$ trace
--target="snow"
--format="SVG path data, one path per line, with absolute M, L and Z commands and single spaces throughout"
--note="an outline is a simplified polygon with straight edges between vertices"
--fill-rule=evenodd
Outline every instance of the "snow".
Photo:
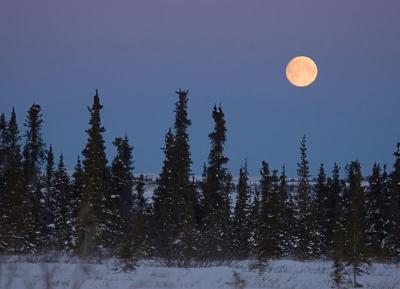
M 331 261 L 316 261 L 304 262 L 289 260 L 283 260 L 271 261 L 263 270 L 253 269 L 256 261 L 243 261 L 217 266 L 187 268 L 167 267 L 158 262 L 150 260 L 139 262 L 135 271 L 127 272 L 122 272 L 115 260 L 106 260 L 101 263 L 76 263 L 71 260 L 64 260 L 64 262 L 41 262 L 27 258 L 7 257 L 0 264 L 0 289 L 24 289 L 47 288 L 60 289 L 75 288 L 90 289 L 95 288 L 102 289 L 111 288 L 115 289 L 146 288 L 157 289 L 171 288 L 182 289 L 245 288 L 307 289 L 311 288 L 328 289 L 332 288 L 330 275 L 331 271 Z M 400 270 L 399 265 L 374 263 L 369 268 L 369 274 L 365 274 L 358 279 L 365 289 L 382 288 L 400 288 Z

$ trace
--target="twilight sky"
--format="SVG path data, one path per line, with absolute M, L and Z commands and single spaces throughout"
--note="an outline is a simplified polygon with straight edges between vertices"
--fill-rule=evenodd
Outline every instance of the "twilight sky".
M 391 166 L 396 143 L 400 140 L 399 112 L 400 98 L 399 85 L 400 53 L 400 0 L 340 0 L 332 1 L 310 0 L 96 0 L 25 0 L 0 0 L 0 111 L 8 113 L 15 106 L 21 127 L 27 109 L 34 102 L 43 105 L 45 122 L 44 133 L 47 144 L 52 144 L 57 153 L 64 152 L 68 167 L 72 168 L 76 157 L 85 146 L 88 117 L 86 106 L 90 105 L 95 89 L 99 88 L 103 108 L 103 123 L 106 129 L 107 153 L 110 160 L 115 153 L 110 141 L 115 137 L 127 134 L 134 146 L 135 172 L 158 173 L 161 167 L 164 135 L 174 118 L 175 90 L 181 87 L 190 89 L 189 114 L 193 124 L 190 133 L 195 173 L 199 174 L 209 151 L 208 134 L 212 128 L 211 109 L 214 104 L 222 103 L 228 124 L 228 137 L 226 152 L 230 160 L 229 167 L 236 176 L 240 165 L 247 156 L 251 175 L 257 175 L 261 160 L 266 159 L 274 169 L 286 164 L 289 175 L 294 176 L 299 153 L 299 142 L 303 134 L 307 134 L 312 174 L 316 173 L 320 162 L 324 162 L 330 172 L 334 160 L 343 167 L 350 160 L 359 159 L 368 174 L 374 161 L 386 162 Z M 290 85 L 284 75 L 286 63 L 295 55 L 308 55 L 316 61 L 320 76 L 311 87 L 297 88 Z

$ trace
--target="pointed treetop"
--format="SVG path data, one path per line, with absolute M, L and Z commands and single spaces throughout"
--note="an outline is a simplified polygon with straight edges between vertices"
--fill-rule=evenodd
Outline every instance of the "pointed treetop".
M 41 110 L 41 106 L 38 104 L 33 104 L 31 108 L 33 109 L 31 110 L 40 111 Z
M 176 90 L 176 94 L 178 94 L 180 96 L 187 96 L 187 95 L 189 92 L 189 90 L 184 90 L 180 88 L 177 92 Z
M 18 131 L 18 127 L 17 123 L 16 116 L 15 108 L 13 106 L 9 122 L 8 123 L 8 129 L 9 131 L 13 131 L 17 132 Z
M 6 121 L 5 118 L 5 114 L 3 113 L 1 113 L 0 117 L 0 121 L 2 125 L 5 125 Z
M 78 174 L 82 172 L 83 172 L 82 163 L 79 155 L 78 154 L 77 159 L 74 169 L 75 169 L 74 173 L 75 177 L 78 172 Z
M 400 158 L 400 142 L 398 142 L 397 145 L 397 150 L 394 154 L 394 155 L 396 158 Z
M 245 159 L 244 166 L 242 163 L 242 167 L 245 172 L 247 172 L 248 168 L 247 160 L 247 156 Z
M 96 93 L 94 97 L 94 105 L 92 106 L 98 106 L 96 105 L 100 106 L 101 109 L 103 107 L 100 105 L 99 94 L 98 89 L 96 89 Z
M 59 167 L 64 167 L 64 158 L 62 152 L 59 157 L 59 165 L 58 163 Z
M 267 162 L 263 160 L 262 163 L 262 167 L 260 171 L 260 173 L 262 176 L 269 175 L 269 166 L 268 162 Z

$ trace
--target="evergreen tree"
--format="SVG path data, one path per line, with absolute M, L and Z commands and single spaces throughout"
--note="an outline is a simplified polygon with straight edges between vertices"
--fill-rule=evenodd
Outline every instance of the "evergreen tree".
M 0 116 L 0 177 L 2 177 L 4 170 L 6 159 L 6 144 L 7 126 L 7 122 L 4 114 L 3 112 Z M 0 188 L 1 190 L 1 186 Z
M 79 214 L 81 210 L 83 194 L 84 194 L 84 173 L 81 161 L 78 155 L 77 160 L 72 177 L 71 186 L 70 202 L 71 218 L 70 222 L 72 232 L 71 240 L 72 238 L 72 245 L 74 249 L 77 249 L 78 240 Z
M 133 255 L 132 225 L 133 193 L 133 177 L 132 170 L 133 172 L 132 148 L 129 144 L 128 138 L 125 135 L 125 138 L 116 138 L 113 143 L 117 150 L 117 154 L 112 162 L 111 173 L 112 200 L 113 202 L 112 209 L 113 213 L 112 214 L 113 218 L 112 223 L 114 236 L 112 245 L 117 247 L 119 255 L 124 259 L 130 259 Z
M 344 273 L 345 267 L 343 262 L 344 258 L 343 246 L 345 243 L 345 233 L 346 231 L 344 227 L 342 205 L 339 199 L 335 204 L 334 217 L 335 215 L 335 221 L 333 225 L 331 245 L 330 249 L 331 257 L 333 261 L 333 268 L 332 277 L 336 288 L 342 288 L 344 281 Z
M 111 211 L 109 207 L 112 203 L 109 191 L 109 175 L 103 137 L 105 130 L 101 123 L 101 119 L 100 112 L 103 107 L 100 103 L 98 92 L 96 89 L 92 107 L 88 109 L 90 114 L 89 129 L 87 130 L 88 138 L 86 146 L 82 153 L 85 158 L 83 162 L 84 168 L 84 191 L 83 202 L 79 216 L 79 241 L 81 249 L 81 253 L 84 257 L 98 249 L 105 247 L 109 240 L 108 239 L 111 232 Z
M 7 126 L 3 131 L 4 152 L 3 175 L 4 183 L 2 183 L 2 204 L 0 219 L 1 219 L 0 244 L 0 249 L 6 249 L 10 253 L 28 253 L 32 252 L 27 233 L 28 229 L 25 222 L 29 207 L 29 202 L 26 198 L 23 181 L 22 160 L 20 144 L 20 137 L 14 108 L 13 108 L 10 119 Z
M 205 213 L 204 232 L 206 235 L 206 241 L 205 254 L 210 258 L 220 258 L 226 254 L 225 245 L 229 235 L 227 231 L 229 220 L 229 212 L 225 209 L 229 203 L 229 191 L 227 187 L 227 171 L 226 166 L 228 159 L 224 154 L 224 144 L 226 140 L 226 124 L 221 106 L 214 106 L 212 114 L 215 123 L 214 130 L 209 135 L 211 145 L 211 149 L 208 158 L 208 165 L 205 171 L 204 198 L 204 215 Z
M 7 122 L 3 113 L 0 116 L 0 220 L 2 220 L 2 216 L 6 216 L 5 205 L 5 180 L 6 152 L 6 140 L 7 126 Z M 0 222 L 0 236 L 7 235 L 6 225 Z M 5 250 L 6 244 L 4 240 L 0 237 L 0 253 Z
M 318 176 L 317 181 L 314 187 L 315 197 L 316 195 L 315 206 L 316 211 L 315 218 L 315 231 L 314 235 L 316 236 L 315 241 L 317 247 L 315 251 L 316 251 L 317 255 L 325 255 L 328 253 L 329 247 L 332 237 L 332 222 L 334 218 L 334 202 L 331 191 L 330 192 L 326 177 L 325 170 L 323 164 L 321 164 Z
M 200 194 L 197 194 L 197 197 L 198 205 L 195 212 L 196 220 L 197 223 L 203 232 L 203 237 L 204 237 L 202 241 L 203 243 L 207 241 L 208 237 L 205 232 L 206 231 L 205 216 L 205 197 L 207 178 L 207 167 L 206 163 L 203 163 L 202 176 L 202 180 L 198 183 L 198 187 L 200 191 Z M 203 249 L 206 246 L 202 246 Z
M 393 166 L 393 170 L 390 176 L 390 187 L 388 199 L 390 216 L 389 217 L 390 221 L 389 232 L 389 247 L 390 253 L 396 260 L 400 260 L 400 196 L 400 142 L 397 145 L 397 150 L 394 154 L 395 158 L 395 161 Z
M 381 242 L 383 259 L 390 258 L 391 252 L 391 243 L 390 239 L 391 225 L 392 224 L 391 219 L 391 187 L 390 176 L 387 172 L 386 164 L 383 167 L 382 179 L 383 201 L 382 207 L 383 205 L 383 211 L 382 215 L 383 219 L 381 223 L 382 224 L 381 231 L 383 238 Z
M 353 287 L 361 287 L 362 285 L 357 282 L 357 278 L 363 271 L 363 265 L 368 263 L 366 256 L 365 240 L 364 203 L 364 192 L 361 183 L 362 180 L 360 163 L 357 161 L 353 161 L 348 167 L 348 184 L 347 193 L 349 200 L 349 207 L 350 209 L 348 213 L 346 225 L 346 259 L 351 267 L 352 268 L 353 282 Z
M 237 188 L 237 198 L 235 207 L 234 211 L 233 230 L 233 253 L 237 259 L 245 259 L 248 257 L 250 249 L 249 242 L 250 233 L 249 230 L 249 189 L 248 180 L 247 161 L 246 164 L 240 168 L 239 180 Z
M 258 253 L 258 242 L 260 238 L 258 236 L 260 233 L 258 225 L 259 225 L 260 205 L 260 190 L 256 187 L 255 186 L 255 191 L 252 202 L 251 203 L 250 214 L 249 218 L 250 222 L 249 226 L 250 234 L 249 242 L 250 244 L 250 251 L 252 255 L 257 255 Z
M 168 259 L 172 257 L 172 226 L 173 221 L 172 209 L 173 205 L 172 201 L 174 174 L 174 154 L 175 150 L 174 145 L 174 137 L 170 128 L 165 137 L 165 145 L 163 149 L 164 153 L 164 158 L 162 170 L 159 176 L 156 189 L 154 190 L 153 199 L 153 209 L 154 213 L 153 218 L 153 225 L 154 229 L 152 233 L 156 255 L 160 257 L 168 258 Z
M 140 175 L 137 180 L 136 187 L 136 193 L 134 207 L 134 244 L 137 256 L 144 257 L 146 254 L 146 247 L 145 249 L 146 241 L 146 212 L 147 204 L 144 195 L 145 184 L 143 175 Z
M 175 106 L 175 122 L 174 126 L 175 130 L 173 162 L 173 181 L 172 208 L 173 216 L 175 217 L 174 222 L 175 227 L 173 231 L 175 238 L 173 242 L 173 254 L 179 261 L 186 261 L 194 255 L 193 249 L 195 244 L 193 238 L 195 217 L 194 219 L 194 207 L 195 201 L 190 179 L 191 173 L 191 164 L 189 138 L 187 130 L 191 123 L 187 113 L 188 91 L 180 90 L 176 92 L 179 98 Z
M 366 240 L 369 251 L 370 257 L 376 257 L 383 258 L 385 254 L 383 251 L 384 244 L 387 240 L 387 235 L 384 230 L 386 218 L 385 217 L 385 197 L 384 192 L 383 179 L 381 173 L 381 169 L 380 164 L 374 163 L 371 176 L 369 178 L 369 186 L 366 197 Z
M 46 169 L 44 177 L 44 186 L 45 193 L 44 197 L 45 200 L 43 208 L 44 212 L 44 218 L 46 226 L 45 226 L 42 234 L 48 238 L 46 243 L 47 247 L 51 247 L 55 245 L 56 232 L 55 229 L 55 214 L 57 207 L 56 195 L 54 186 L 55 184 L 54 159 L 54 156 L 52 146 L 50 146 L 47 152 L 46 163 Z
M 345 187 L 345 183 L 340 179 L 340 167 L 335 163 L 332 171 L 332 175 L 327 181 L 328 188 L 332 198 L 334 211 L 333 210 L 332 229 L 332 237 L 329 246 L 331 254 L 334 241 L 334 239 L 339 237 L 340 241 L 337 247 L 343 251 L 345 227 L 345 210 L 348 205 L 348 198 L 344 198 L 343 191 Z M 343 256 L 343 254 L 340 255 Z
M 26 126 L 25 137 L 26 142 L 23 151 L 23 161 L 25 188 L 30 206 L 29 210 L 26 215 L 25 222 L 29 231 L 30 241 L 35 247 L 34 250 L 41 250 L 45 246 L 46 238 L 44 234 L 46 230 L 45 197 L 42 193 L 42 181 L 41 183 L 42 165 L 46 156 L 45 144 L 42 138 L 42 127 L 43 123 L 41 110 L 41 106 L 37 104 L 33 104 L 28 111 L 27 117 L 24 125 Z
M 50 146 L 48 152 L 47 150 L 46 165 L 46 170 L 45 174 L 44 179 L 46 194 L 46 195 L 50 195 L 52 193 L 54 178 L 54 156 L 52 148 L 52 146 Z
M 282 207 L 281 210 L 281 222 L 283 238 L 282 236 L 281 241 L 283 248 L 283 253 L 287 255 L 293 255 L 295 246 L 294 240 L 295 232 L 295 227 L 296 223 L 294 214 L 295 212 L 294 207 L 294 203 L 291 196 L 289 195 L 287 182 L 286 169 L 284 165 L 279 179 L 279 193 L 281 200 Z
M 54 214 L 54 220 L 56 235 L 56 248 L 59 250 L 68 249 L 66 250 L 72 249 L 73 245 L 72 230 L 71 222 L 72 218 L 71 213 L 71 197 L 70 182 L 69 177 L 64 164 L 64 159 L 62 154 L 60 154 L 57 170 L 55 173 L 54 189 L 56 202 L 56 206 Z
M 344 252 L 343 247 L 345 243 L 345 235 L 346 231 L 345 224 L 345 218 L 343 208 L 342 191 L 343 187 L 340 178 L 340 170 L 339 166 L 335 163 L 332 173 L 332 177 L 327 180 L 328 187 L 329 191 L 332 196 L 334 205 L 332 224 L 332 236 L 329 245 L 329 249 L 330 255 L 333 261 L 333 269 L 332 276 L 333 282 L 336 288 L 342 288 L 344 281 L 344 271 L 345 267 L 343 262 L 344 260 Z
M 260 260 L 265 260 L 279 256 L 282 251 L 282 245 L 281 241 L 283 236 L 282 233 L 282 205 L 279 191 L 277 171 L 273 172 L 272 176 L 270 176 L 268 164 L 264 161 L 262 162 L 261 177 L 261 200 L 260 211 L 257 223 L 258 233 L 256 234 L 258 238 L 258 256 Z
M 226 224 L 224 229 L 224 233 L 223 244 L 222 246 L 224 251 L 223 258 L 225 260 L 232 258 L 232 250 L 231 252 L 233 242 L 232 238 L 233 226 L 233 222 L 231 214 L 231 193 L 233 190 L 233 178 L 229 171 L 226 175 L 225 188 L 223 194 L 223 198 L 227 201 L 223 202 L 224 206 L 221 211 L 221 217 L 223 219 L 222 223 Z
M 313 242 L 313 234 L 314 226 L 313 222 L 312 201 L 310 194 L 309 173 L 309 164 L 307 158 L 306 137 L 304 136 L 302 140 L 300 148 L 301 156 L 297 171 L 298 178 L 297 199 L 297 240 L 298 238 L 297 254 L 300 258 L 304 259 L 308 259 L 312 257 L 314 253 L 315 244 Z

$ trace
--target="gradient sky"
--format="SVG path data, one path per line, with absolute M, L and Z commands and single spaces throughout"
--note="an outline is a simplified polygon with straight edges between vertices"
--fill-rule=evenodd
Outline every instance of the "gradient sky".
M 374 161 L 393 164 L 392 154 L 400 137 L 399 115 L 400 23 L 400 0 L 340 0 L 332 1 L 310 0 L 216 0 L 46 0 L 0 0 L 0 108 L 8 114 L 14 105 L 21 125 L 27 109 L 34 102 L 43 105 L 45 122 L 44 133 L 47 144 L 52 144 L 57 153 L 63 152 L 70 169 L 86 141 L 85 129 L 88 125 L 88 111 L 95 89 L 99 88 L 101 99 L 104 105 L 103 122 L 106 129 L 107 153 L 110 160 L 113 155 L 112 138 L 127 133 L 134 147 L 135 172 L 158 173 L 161 167 L 164 135 L 174 118 L 175 90 L 181 87 L 190 89 L 189 114 L 193 123 L 190 134 L 195 173 L 199 174 L 209 151 L 208 134 L 212 128 L 211 109 L 214 104 L 222 104 L 228 124 L 227 154 L 230 159 L 230 168 L 235 176 L 243 159 L 247 157 L 251 175 L 257 175 L 262 159 L 268 160 L 273 168 L 280 168 L 285 162 L 289 175 L 294 176 L 299 153 L 299 142 L 303 134 L 307 134 L 311 169 L 316 174 L 320 162 L 324 162 L 329 170 L 335 160 L 343 167 L 350 160 L 359 159 L 368 174 Z M 295 55 L 307 55 L 313 58 L 319 67 L 319 77 L 313 85 L 304 89 L 292 87 L 287 81 L 284 74 L 286 63 Z

